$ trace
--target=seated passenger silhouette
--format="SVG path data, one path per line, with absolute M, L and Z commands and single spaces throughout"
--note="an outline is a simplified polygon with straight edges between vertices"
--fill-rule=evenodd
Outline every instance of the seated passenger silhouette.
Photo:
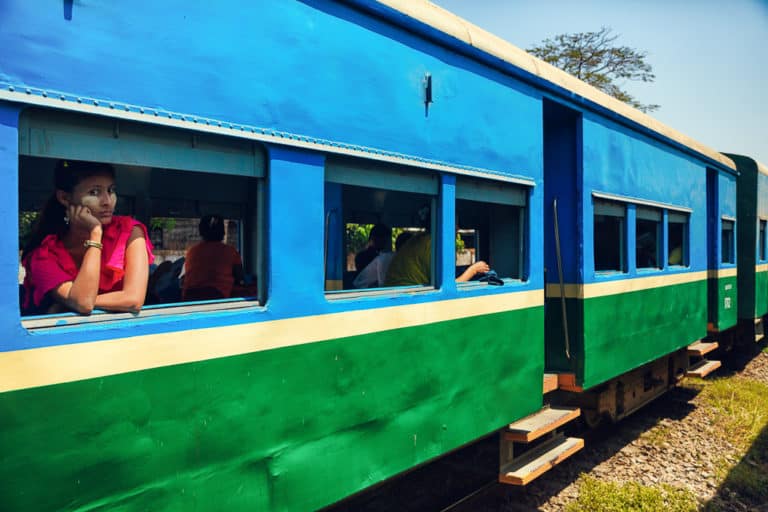
M 361 271 L 367 267 L 381 252 L 390 252 L 392 247 L 391 235 L 392 236 L 391 228 L 383 224 L 375 224 L 371 230 L 366 248 L 359 252 L 355 256 L 355 267 L 357 271 Z
M 418 217 L 421 225 L 425 227 L 425 231 L 414 235 L 405 244 L 394 256 L 387 271 L 386 286 L 427 285 L 431 283 L 431 235 L 428 230 L 429 208 L 425 207 L 418 211 Z M 477 261 L 471 265 L 459 276 L 454 281 L 459 282 L 465 282 L 470 280 L 478 274 L 487 272 L 491 269 L 485 261 Z
M 354 288 L 362 288 L 381 287 L 385 285 L 386 277 L 389 266 L 395 254 L 390 251 L 383 251 L 368 265 L 358 274 L 353 283 Z M 413 233 L 409 231 L 405 231 L 399 234 L 395 242 L 395 248 L 398 252 L 406 242 L 412 237 Z
M 231 297 L 234 286 L 242 283 L 244 277 L 242 261 L 239 254 L 235 248 L 223 242 L 225 231 L 223 218 L 218 215 L 206 215 L 200 220 L 199 229 L 202 241 L 188 249 L 184 265 L 185 269 L 182 288 L 182 300 L 189 301 L 218 299 Z

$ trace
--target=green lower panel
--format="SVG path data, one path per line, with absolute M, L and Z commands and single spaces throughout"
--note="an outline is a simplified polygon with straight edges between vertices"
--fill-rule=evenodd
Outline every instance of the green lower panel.
M 724 331 L 736 325 L 738 321 L 737 284 L 737 276 L 714 279 L 708 279 L 708 286 L 709 300 L 708 307 L 709 311 L 708 316 L 708 322 L 712 324 L 715 329 L 719 331 Z
M 639 366 L 677 350 L 705 336 L 707 319 L 707 285 L 706 280 L 696 282 L 588 299 L 584 301 L 584 352 L 583 375 L 577 374 L 585 390 Z
M 583 374 L 584 353 L 583 334 L 583 300 L 570 298 L 565 300 L 565 309 L 567 316 L 568 332 L 567 353 L 565 330 L 563 326 L 563 304 L 560 298 L 547 298 L 545 316 L 545 367 L 547 371 L 558 372 L 575 372 L 578 376 Z
M 755 318 L 768 314 L 768 271 L 755 272 L 755 303 L 756 309 L 755 314 Z
M 209 510 L 306 511 L 321 507 L 475 439 L 540 408 L 542 401 L 543 343 L 543 308 L 534 308 L 269 351 L 9 393 L 0 395 L 0 509 L 12 511 L 113 510 L 128 511 L 205 511 Z

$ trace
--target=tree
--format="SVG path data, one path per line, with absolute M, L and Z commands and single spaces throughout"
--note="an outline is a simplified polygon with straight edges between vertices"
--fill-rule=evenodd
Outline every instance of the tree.
M 614 45 L 619 36 L 613 34 L 610 27 L 602 27 L 598 32 L 586 32 L 558 35 L 551 39 L 545 39 L 542 43 L 526 50 L 531 54 L 561 69 L 612 96 L 644 112 L 653 112 L 660 107 L 655 104 L 642 104 L 619 86 L 625 80 L 651 82 L 655 80 L 651 65 L 646 62 L 647 52 L 641 51 L 625 46 Z

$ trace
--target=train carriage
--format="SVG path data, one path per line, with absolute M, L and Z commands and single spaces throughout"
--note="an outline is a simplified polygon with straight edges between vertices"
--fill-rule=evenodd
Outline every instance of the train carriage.
M 732 161 L 427 2 L 310 0 L 246 5 L 230 0 L 212 4 L 137 1 L 130 5 L 13 1 L 0 6 L 0 45 L 12 49 L 0 65 L 0 179 L 4 188 L 19 191 L 0 207 L 7 237 L 0 250 L 0 326 L 4 335 L 0 350 L 0 501 L 11 510 L 240 510 L 309 510 L 325 506 L 531 415 L 542 408 L 551 372 L 560 388 L 574 394 L 601 388 L 634 371 L 636 382 L 660 390 L 646 364 L 662 364 L 667 386 L 687 345 L 706 335 L 707 320 L 724 329 L 733 319 L 735 283 L 707 284 L 707 274 L 730 279 L 735 265 L 706 250 L 712 233 L 734 227 L 735 170 Z M 252 285 L 237 298 L 191 302 L 163 295 L 136 315 L 121 313 L 23 315 L 19 307 L 19 238 L 47 196 L 53 168 L 61 158 L 107 163 L 116 167 L 121 212 L 148 224 L 158 257 L 179 264 L 194 221 L 211 212 L 227 218 L 227 241 L 238 248 Z M 349 229 L 378 223 L 425 239 L 426 279 L 410 285 L 383 283 L 368 289 L 355 288 Z M 488 261 L 497 274 L 493 281 L 455 282 L 464 258 Z M 708 314 L 708 299 L 724 306 Z M 621 416 L 640 404 L 622 403 Z
M 116 167 L 122 210 L 150 226 L 159 252 L 165 251 L 185 221 L 215 211 L 232 221 L 245 266 L 259 286 L 252 296 L 220 302 L 157 304 L 136 315 L 122 314 L 20 316 L 18 306 L 3 308 L 2 383 L 2 503 L 11 510 L 69 510 L 89 508 L 306 510 L 318 508 L 482 436 L 541 408 L 543 363 L 543 263 L 540 258 L 542 175 L 540 94 L 532 87 L 349 5 L 326 2 L 260 4 L 243 9 L 237 1 L 210 6 L 181 4 L 118 5 L 4 3 L 2 45 L 15 50 L 2 65 L 2 164 L 5 188 L 20 191 L 4 205 L 9 233 L 17 233 L 16 220 L 40 208 L 58 158 L 110 163 Z M 424 286 L 356 291 L 323 286 L 339 270 L 343 223 L 379 221 L 413 228 L 412 216 L 426 205 L 429 209 L 433 272 Z M 476 256 L 496 259 L 504 285 L 455 284 L 455 209 L 484 237 Z M 3 292 L 7 304 L 17 304 L 17 241 L 3 244 Z M 425 100 L 430 74 L 436 77 L 433 95 L 438 108 Z
M 738 270 L 738 316 L 740 327 L 734 331 L 738 339 L 753 339 L 758 342 L 763 338 L 764 332 L 763 318 L 768 312 L 768 248 L 766 240 L 766 226 L 768 222 L 768 169 L 762 164 L 747 156 L 726 153 L 735 163 L 739 172 L 738 183 L 738 205 L 736 218 L 737 226 L 735 230 Z

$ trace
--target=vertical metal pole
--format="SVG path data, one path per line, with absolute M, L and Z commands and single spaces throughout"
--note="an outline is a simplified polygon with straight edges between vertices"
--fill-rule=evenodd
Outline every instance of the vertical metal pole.
M 565 292 L 562 265 L 561 250 L 558 218 L 557 201 L 556 197 L 553 202 L 553 209 L 554 229 L 556 248 L 556 253 L 560 290 L 562 320 L 564 332 L 566 358 L 571 359 L 570 353 L 569 332 L 567 316 Z

